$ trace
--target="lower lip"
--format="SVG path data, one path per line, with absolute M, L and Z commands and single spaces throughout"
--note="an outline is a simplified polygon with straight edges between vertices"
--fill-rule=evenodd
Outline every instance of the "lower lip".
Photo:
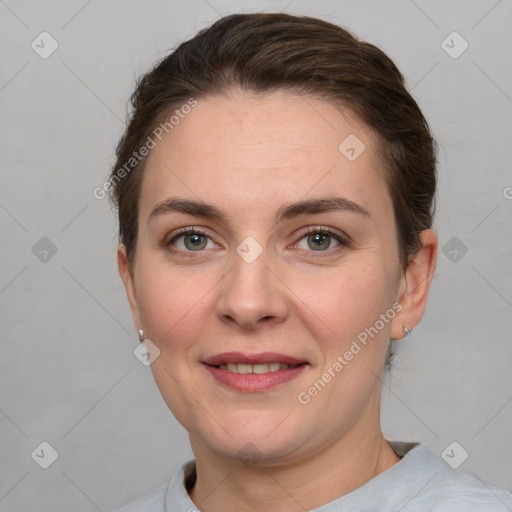
M 268 390 L 280 384 L 291 381 L 300 375 L 306 368 L 307 364 L 303 364 L 296 367 L 287 369 L 280 369 L 276 371 L 262 374 L 240 374 L 226 370 L 222 370 L 213 366 L 205 365 L 205 367 L 216 380 L 222 384 L 232 389 L 245 392 L 258 392 Z

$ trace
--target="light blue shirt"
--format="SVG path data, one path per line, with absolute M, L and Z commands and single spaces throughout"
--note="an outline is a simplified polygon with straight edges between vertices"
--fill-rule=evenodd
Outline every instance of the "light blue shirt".
M 403 457 L 398 463 L 353 491 L 311 512 L 469 512 L 477 511 L 486 512 L 512 512 L 512 494 L 506 490 L 488 485 L 460 470 L 451 469 L 441 458 L 433 454 L 425 444 L 413 443 L 390 442 L 397 454 Z M 189 461 L 180 467 L 170 483 L 159 487 L 133 502 L 113 512 L 201 512 L 191 500 L 184 485 L 185 476 L 194 471 L 194 461 Z

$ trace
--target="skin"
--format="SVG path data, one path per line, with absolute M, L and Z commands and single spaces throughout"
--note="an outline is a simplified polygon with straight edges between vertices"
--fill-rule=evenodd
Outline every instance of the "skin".
M 188 432 L 197 463 L 197 482 L 190 494 L 197 507 L 206 512 L 252 510 L 311 510 L 351 491 L 400 461 L 380 431 L 381 377 L 390 338 L 403 338 L 403 327 L 414 328 L 423 315 L 437 254 L 437 235 L 430 229 L 421 234 L 423 247 L 405 271 L 400 265 L 392 202 L 383 178 L 383 164 L 376 153 L 377 141 L 371 130 L 349 113 L 318 99 L 280 90 L 260 98 L 239 90 L 203 99 L 149 154 L 142 186 L 135 264 L 130 266 L 122 244 L 117 258 L 136 326 L 159 348 L 160 354 L 150 367 L 166 404 Z M 218 383 L 201 363 L 208 357 L 233 350 L 245 353 L 278 352 L 309 362 L 301 375 L 268 391 L 251 393 L 232 390 Z M 308 390 L 365 329 L 372 325 L 397 302 L 402 309 L 306 406 L 297 400 L 298 393 Z M 312 212 L 276 222 L 276 211 L 287 203 L 341 195 L 368 211 L 369 216 L 349 211 Z M 171 211 L 149 218 L 154 207 L 170 197 L 203 201 L 220 209 L 226 216 L 225 222 Z M 305 228 L 327 228 L 350 239 L 348 247 L 331 238 L 319 250 Z M 355 161 L 349 161 L 337 147 L 350 134 L 356 134 L 367 148 Z M 207 234 L 203 250 L 190 250 L 190 237 L 174 238 L 181 227 L 198 227 Z M 264 252 L 249 264 L 235 250 L 248 235 L 254 238 Z

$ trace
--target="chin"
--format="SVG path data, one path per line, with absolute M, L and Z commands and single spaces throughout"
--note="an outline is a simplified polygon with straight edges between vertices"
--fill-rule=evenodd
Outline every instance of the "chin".
M 200 444 L 209 451 L 220 457 L 230 459 L 236 459 L 249 466 L 279 465 L 293 462 L 294 460 L 302 458 L 299 452 L 306 451 L 307 440 L 315 436 L 313 432 L 307 435 L 307 429 L 295 423 L 284 425 L 289 418 L 283 421 L 286 415 L 274 413 L 268 416 L 265 421 L 261 421 L 261 414 L 253 414 L 245 414 L 245 421 L 225 420 L 229 428 L 225 430 L 217 423 L 214 428 L 210 421 L 211 428 L 207 431 L 200 431 L 203 429 L 194 429 L 195 434 L 191 437 L 191 441 L 195 438 L 200 437 Z

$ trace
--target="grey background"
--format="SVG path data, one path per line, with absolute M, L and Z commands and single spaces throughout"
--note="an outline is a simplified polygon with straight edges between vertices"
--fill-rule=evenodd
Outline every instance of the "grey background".
M 138 341 L 116 266 L 116 227 L 108 200 L 95 200 L 92 189 L 102 185 L 114 158 L 114 146 L 122 132 L 128 98 L 137 76 L 176 44 L 226 14 L 238 11 L 280 11 L 317 16 L 344 26 L 385 50 L 396 62 L 430 122 L 440 145 L 440 189 L 436 224 L 442 250 L 425 318 L 401 347 L 393 373 L 384 386 L 383 430 L 390 439 L 426 442 L 438 455 L 454 440 L 470 454 L 461 468 L 491 483 L 512 490 L 512 356 L 512 188 L 511 158 L 512 86 L 512 4 L 511 0 L 451 1 L 394 0 L 390 1 L 230 1 L 226 0 L 148 1 L 0 1 L 0 88 L 2 168 L 0 174 L 0 292 L 2 356 L 0 362 L 0 511 L 106 511 L 129 501 L 170 479 L 178 465 L 192 456 L 186 433 L 164 405 L 149 370 L 132 355 Z M 60 456 L 48 469 L 41 469 L 30 455 L 43 440 L 55 448 Z M 440 43 L 455 30 L 469 43 L 469 48 L 455 60 L 444 51 Z M 42 59 L 30 45 L 45 30 L 60 44 L 50 58 Z M 49 249 L 46 236 L 58 252 L 40 252 Z M 460 50 L 460 42 L 447 43 Z

